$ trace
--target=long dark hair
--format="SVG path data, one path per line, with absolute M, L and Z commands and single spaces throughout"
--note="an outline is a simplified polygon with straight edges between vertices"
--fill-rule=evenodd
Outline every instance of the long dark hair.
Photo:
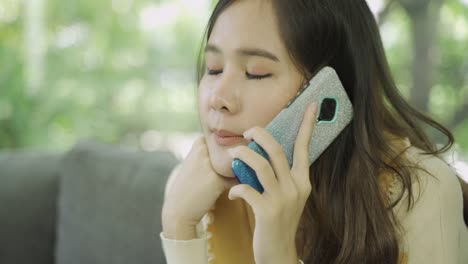
M 414 205 L 412 183 L 415 179 L 410 176 L 419 168 L 403 155 L 405 149 L 397 150 L 390 146 L 387 135 L 409 139 L 413 145 L 421 149 L 428 155 L 438 155 L 450 149 L 454 141 L 453 136 L 445 127 L 412 107 L 400 94 L 391 75 L 376 22 L 365 0 L 313 0 L 305 1 L 271 0 L 272 5 L 278 19 L 278 29 L 291 58 L 306 78 L 310 78 L 324 66 L 328 65 L 335 69 L 354 106 L 354 119 L 309 169 L 313 189 L 305 207 L 296 239 L 299 256 L 307 263 L 390 263 L 398 263 L 402 255 L 398 242 L 401 229 L 392 209 L 402 199 L 404 192 L 408 192 L 407 210 Z M 234 1 L 230 0 L 219 0 L 208 23 L 198 60 L 198 84 L 205 72 L 203 52 L 217 18 Z M 389 201 L 382 193 L 381 176 L 388 172 L 395 176 L 403 188 L 396 200 Z M 427 125 L 437 130 L 447 137 L 447 143 L 439 150 L 422 128 Z

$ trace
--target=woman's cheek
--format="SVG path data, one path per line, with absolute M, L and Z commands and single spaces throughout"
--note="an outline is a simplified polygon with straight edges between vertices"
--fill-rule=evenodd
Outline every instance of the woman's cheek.
M 205 90 L 200 92 L 199 101 L 199 111 L 202 113 L 207 112 L 210 106 L 210 104 L 209 95 L 207 90 Z
M 204 75 L 200 81 L 200 83 L 198 89 L 198 95 L 200 99 L 204 99 L 208 96 L 209 92 L 209 82 L 206 77 L 206 74 L 205 77 Z

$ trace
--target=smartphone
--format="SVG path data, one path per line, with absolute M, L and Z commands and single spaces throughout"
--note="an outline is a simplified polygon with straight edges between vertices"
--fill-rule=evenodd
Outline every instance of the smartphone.
M 351 102 L 338 76 L 333 68 L 326 66 L 319 71 L 309 82 L 307 86 L 267 125 L 265 129 L 274 137 L 281 146 L 287 158 L 290 168 L 292 168 L 294 144 L 302 122 L 306 110 L 310 103 L 314 102 L 318 102 L 318 110 L 316 122 L 309 146 L 309 166 L 314 162 L 352 120 L 353 116 L 353 110 Z M 243 161 L 237 158 L 232 161 L 232 170 L 239 183 L 244 184 L 248 184 L 261 193 L 265 190 L 259 181 L 254 170 Z M 264 151 L 262 147 L 253 140 L 246 146 L 262 156 L 269 161 L 268 154 Z

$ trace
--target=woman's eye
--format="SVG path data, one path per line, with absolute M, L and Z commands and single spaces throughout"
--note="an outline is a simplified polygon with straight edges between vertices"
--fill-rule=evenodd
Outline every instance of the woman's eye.
M 216 75 L 222 73 L 222 70 L 217 70 L 207 69 L 208 74 L 211 75 Z
M 245 73 L 248 79 L 252 79 L 259 80 L 273 76 L 271 75 L 273 74 L 257 75 L 251 74 L 247 72 Z
M 259 80 L 270 77 L 273 75 L 271 74 L 259 75 L 251 74 L 247 72 L 245 72 L 247 79 Z M 208 67 L 207 71 L 208 75 L 217 75 L 223 72 L 222 70 L 218 70 L 210 69 Z

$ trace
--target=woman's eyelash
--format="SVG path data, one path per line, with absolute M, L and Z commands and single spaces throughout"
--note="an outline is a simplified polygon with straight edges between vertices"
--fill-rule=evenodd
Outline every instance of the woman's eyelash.
M 255 75 L 249 74 L 247 71 L 246 73 L 246 77 L 247 75 L 248 79 L 254 79 L 258 80 L 270 77 L 273 75 L 271 74 L 259 75 Z
M 272 76 L 272 74 L 258 75 L 254 75 L 247 72 L 245 72 L 246 75 L 248 79 L 253 79 L 258 80 L 270 77 Z M 211 75 L 216 75 L 222 73 L 222 70 L 214 70 L 208 69 L 208 74 Z
M 223 72 L 221 71 L 223 70 L 214 70 L 208 69 L 208 74 L 211 75 L 216 75 Z

